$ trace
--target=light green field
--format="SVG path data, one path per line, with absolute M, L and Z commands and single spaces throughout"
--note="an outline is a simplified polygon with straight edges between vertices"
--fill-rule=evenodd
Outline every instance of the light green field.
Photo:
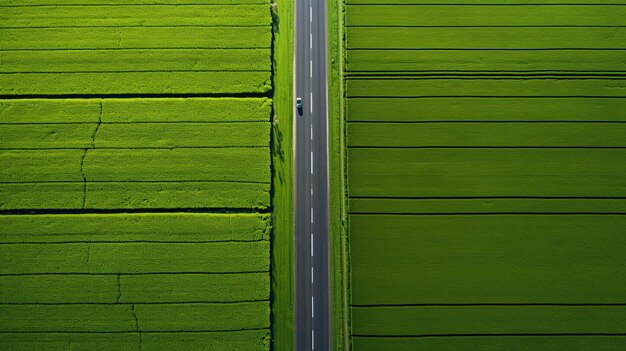
M 114 1 L 93 0 L 3 1 L 0 28 L 0 165 L 0 339 L 0 350 L 269 350 L 271 330 L 271 240 L 273 236 L 272 199 L 272 20 L 269 3 L 264 0 L 150 0 Z

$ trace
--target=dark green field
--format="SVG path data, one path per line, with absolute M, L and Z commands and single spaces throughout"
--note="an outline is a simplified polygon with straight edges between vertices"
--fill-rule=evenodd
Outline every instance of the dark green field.
M 452 1 L 388 0 L 348 0 L 346 6 L 346 125 L 352 350 L 622 350 L 626 344 L 626 289 L 622 261 L 626 252 L 626 128 L 626 65 L 625 42 L 626 4 L 604 1 L 473 1 L 467 4 Z

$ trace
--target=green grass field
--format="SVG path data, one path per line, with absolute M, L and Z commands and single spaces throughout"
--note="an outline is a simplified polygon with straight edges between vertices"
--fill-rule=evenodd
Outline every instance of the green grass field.
M 625 140 L 626 85 L 623 79 L 626 6 L 606 1 L 473 1 L 467 4 L 446 0 L 346 0 L 346 129 L 352 350 L 622 350 L 625 341 L 624 274 L 619 262 L 624 255 L 626 165 Z
M 271 252 L 273 232 L 272 205 L 272 20 L 269 1 L 249 0 L 157 1 L 37 0 L 22 2 L 4 1 L 0 31 L 0 187 L 0 350 L 269 350 L 271 342 Z

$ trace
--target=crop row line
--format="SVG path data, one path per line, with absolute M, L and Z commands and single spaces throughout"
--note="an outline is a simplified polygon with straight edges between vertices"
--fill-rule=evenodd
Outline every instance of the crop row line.
M 95 273 L 75 272 L 49 273 L 45 272 L 31 273 L 0 273 L 0 277 L 7 276 L 52 276 L 67 275 L 96 276 L 106 276 L 129 275 L 135 276 L 148 275 L 227 275 L 240 274 L 263 273 L 269 273 L 269 269 L 264 271 L 249 271 L 227 272 L 143 272 L 139 273 L 127 272 L 120 273 L 120 272 Z
M 459 74 L 458 77 L 451 75 L 437 75 L 421 76 L 406 78 L 402 76 L 398 77 L 394 76 L 352 77 L 345 79 L 348 81 L 361 81 L 365 80 L 370 81 L 384 80 L 407 81 L 432 80 L 483 80 L 487 81 L 492 80 L 563 80 L 596 80 L 609 81 L 611 80 L 624 81 L 624 76 L 620 75 L 601 77 L 590 75 L 582 75 L 571 78 L 566 78 L 556 75 L 552 76 L 548 75 L 531 76 L 523 75 L 488 75 L 490 74 L 481 75 L 469 74 L 465 75 Z
M 35 99 L 48 99 L 52 100 L 75 99 L 103 99 L 138 98 L 152 99 L 153 98 L 243 98 L 271 98 L 271 91 L 267 93 L 217 93 L 213 94 L 209 93 L 195 93 L 181 94 L 175 93 L 169 94 L 165 93 L 161 94 L 59 94 L 49 95 L 33 94 L 11 95 L 0 95 L 0 100 L 12 100 Z
M 251 25 L 200 25 L 195 24 L 191 25 L 122 25 L 114 26 L 112 25 L 108 26 L 104 25 L 90 26 L 79 26 L 75 25 L 69 26 L 34 26 L 16 27 L 0 26 L 0 29 L 22 29 L 26 30 L 33 29 L 56 29 L 79 28 L 258 28 L 262 27 L 264 28 L 271 29 L 271 24 Z
M 348 0 L 346 6 L 348 8 L 354 6 L 362 6 L 366 7 L 371 6 L 387 6 L 391 5 L 396 6 L 436 6 L 440 7 L 453 6 L 482 7 L 509 7 L 513 6 L 518 7 L 527 7 L 544 6 L 548 7 L 553 6 L 563 7 L 574 6 L 597 6 L 599 3 L 579 3 L 575 2 L 571 3 L 546 3 L 542 4 L 532 3 L 508 3 L 504 2 L 500 4 L 487 4 L 483 3 L 471 4 L 459 2 L 460 3 L 426 3 L 414 4 L 386 2 L 376 3 L 354 3 L 350 0 Z M 602 6 L 626 6 L 624 3 L 602 3 Z
M 266 148 L 269 149 L 269 146 L 262 145 L 240 146 L 242 145 L 236 146 L 186 146 L 164 147 L 98 147 L 88 148 L 88 150 L 163 150 L 186 149 L 234 149 L 232 148 L 241 149 L 262 149 Z M 30 150 L 34 151 L 57 150 L 83 150 L 86 148 L 77 146 L 78 147 L 49 147 L 45 148 L 13 147 L 0 147 L 0 150 Z
M 570 307 L 584 307 L 588 306 L 592 307 L 615 306 L 626 306 L 626 303 L 457 303 L 459 304 L 451 303 L 441 303 L 439 304 L 367 304 L 365 305 L 353 304 L 352 307 L 365 308 L 375 308 L 379 307 L 383 308 L 390 307 L 445 307 L 449 306 L 456 307 L 488 307 L 492 306 L 497 307 L 511 307 L 520 306 L 524 307 L 526 306 L 530 307 L 535 306 L 553 306 L 557 307 L 561 306 Z
M 49 51 L 135 51 L 139 50 L 144 51 L 152 51 L 175 50 L 187 51 L 192 50 L 264 50 L 270 50 L 270 46 L 241 47 L 222 47 L 218 46 L 204 47 L 195 47 L 186 46 L 182 47 L 160 47 L 156 48 L 148 47 L 130 47 L 116 48 L 112 47 L 98 48 L 49 48 L 45 49 L 37 48 L 5 49 L 0 49 L 0 52 L 12 52 L 35 51 L 42 51 L 40 52 Z
M 248 181 L 230 180 L 226 181 L 212 180 L 191 180 L 185 179 L 183 180 L 89 180 L 88 183 L 226 183 L 249 184 L 270 184 L 270 182 L 262 181 Z M 64 181 L 60 180 L 58 181 L 28 181 L 6 182 L 0 182 L 0 184 L 61 184 L 82 183 L 84 182 L 76 180 L 72 180 Z
M 438 146 L 426 145 L 424 146 L 348 146 L 348 149 L 626 149 L 626 146 L 514 146 L 456 146 L 452 145 Z
M 514 124 L 518 123 L 527 124 L 545 124 L 543 123 L 552 124 L 622 124 L 626 123 L 626 120 L 622 121 L 598 120 L 585 120 L 587 121 L 579 120 L 494 120 L 431 120 L 409 121 L 370 120 L 350 120 L 346 122 L 348 125 L 353 124 L 400 124 L 398 125 L 407 124 L 446 124 L 455 123 L 471 124 L 475 123 L 496 124 Z
M 599 200 L 626 200 L 626 197 L 603 197 L 593 196 L 589 197 L 571 196 L 562 196 L 558 197 L 552 196 L 486 196 L 448 197 L 445 196 L 441 197 L 400 197 L 378 196 L 349 196 L 353 199 L 377 199 L 400 200 L 470 200 L 481 199 L 479 200 L 488 199 L 527 199 L 550 200 L 584 200 L 588 199 Z
M 372 338 L 434 338 L 457 337 L 489 337 L 493 336 L 506 337 L 508 336 L 513 337 L 526 337 L 549 336 L 594 336 L 619 337 L 626 336 L 626 333 L 484 333 L 480 334 L 417 334 L 395 335 L 364 334 L 352 334 L 353 337 Z
M 154 334 L 177 333 L 223 333 L 232 332 L 255 331 L 260 331 L 269 330 L 269 326 L 268 328 L 245 328 L 231 329 L 209 330 L 142 330 L 138 331 L 134 330 L 130 331 L 79 331 L 69 330 L 65 331 L 55 330 L 46 331 L 38 330 L 27 331 L 19 330 L 1 330 L 0 335 L 5 334 L 77 334 Z
M 216 214 L 230 214 L 234 215 L 243 214 L 265 214 L 269 213 L 270 209 L 248 208 L 130 208 L 128 209 L 35 209 L 22 209 L 0 210 L 0 215 L 60 215 L 65 214 L 76 215 L 99 214 L 149 214 L 172 213 Z
M 241 120 L 219 121 L 177 120 L 175 121 L 141 121 L 119 122 L 112 121 L 108 122 L 103 121 L 101 125 L 122 125 L 129 124 L 127 125 L 140 124 L 215 124 L 231 124 L 248 123 L 269 124 L 270 122 L 269 117 L 268 120 Z M 83 122 L 49 122 L 45 121 L 41 122 L 15 122 L 17 123 L 9 122 L 4 122 L 0 121 L 0 126 L 18 126 L 41 125 L 90 125 L 97 124 L 97 121 Z
M 224 301 L 195 301 L 173 302 L 102 302 L 70 302 L 48 303 L 43 303 L 39 302 L 33 303 L 9 303 L 1 302 L 0 306 L 24 306 L 22 305 L 30 306 L 34 305 L 43 306 L 53 306 L 76 305 L 103 305 L 101 306 L 113 305 L 186 305 L 210 304 L 223 305 L 245 303 L 270 302 L 270 299 L 260 299 L 256 300 L 246 300 Z
M 491 71 L 469 70 L 462 71 L 458 70 L 451 71 L 447 70 L 432 71 L 399 70 L 397 71 L 350 71 L 353 73 L 347 73 L 347 77 L 362 77 L 366 78 L 373 77 L 403 77 L 442 76 L 463 77 L 468 76 L 473 77 L 477 76 L 486 77 L 494 76 L 499 77 L 518 77 L 516 76 L 529 77 L 561 76 L 570 77 L 587 77 L 591 76 L 598 77 L 619 77 L 626 76 L 626 71 L 602 71 L 574 70 L 547 70 L 517 71 L 513 70 L 509 71 Z
M 245 243 L 268 242 L 270 239 L 264 238 L 253 240 L 170 240 L 172 241 L 166 240 L 99 240 L 89 241 L 91 240 L 73 241 L 70 240 L 66 241 L 11 241 L 13 242 L 0 241 L 0 245 L 50 245 L 73 244 L 131 244 L 135 243 L 158 244 L 210 244 L 233 243 Z
M 626 25 L 348 25 L 347 28 L 626 28 Z M 52 27 L 56 29 L 61 27 Z
M 626 51 L 626 48 L 585 48 L 581 47 L 575 48 L 558 48 L 553 48 L 391 48 L 346 48 L 346 52 L 355 51 L 515 51 L 586 51 Z M 10 50 L 0 50 L 1 51 L 23 51 L 25 50 L 30 51 L 34 49 L 12 49 Z M 77 50 L 96 50 L 94 49 L 74 49 Z
M 385 216 L 454 216 L 477 215 L 483 216 L 512 215 L 550 215 L 548 216 L 559 215 L 567 216 L 576 215 L 605 215 L 609 216 L 620 215 L 626 215 L 626 212 L 408 212 L 404 213 L 382 212 L 350 212 L 350 215 L 355 216 L 363 215 L 372 216 L 378 215 Z
M 152 7 L 156 6 L 163 7 L 169 7 L 206 6 L 214 6 L 218 7 L 227 6 L 253 6 L 268 7 L 270 3 L 266 2 L 262 3 L 258 1 L 225 2 L 222 3 L 218 2 L 196 3 L 179 3 L 175 4 L 159 3 L 156 1 L 149 3 L 134 3 L 130 1 L 126 3 L 110 4 L 65 4 L 61 3 L 57 4 L 39 4 L 17 5 L 0 5 L 0 8 L 18 8 L 41 7 L 126 7 L 130 6 L 137 7 Z
M 0 71 L 0 74 L 8 75 L 23 74 L 72 74 L 95 73 L 146 73 L 167 72 L 174 73 L 189 72 L 193 73 L 212 72 L 272 72 L 268 69 L 242 69 L 238 70 L 228 69 L 221 70 L 217 69 L 215 70 L 120 70 L 98 71 L 73 71 L 69 72 L 65 71 L 14 71 L 8 72 L 4 71 Z
M 626 96 L 612 96 L 590 95 L 572 95 L 568 96 L 550 95 L 535 96 L 513 95 L 500 95 L 496 96 L 490 95 L 435 95 L 409 96 L 411 95 L 403 96 L 383 96 L 353 95 L 349 98 L 377 99 L 375 98 L 388 99 L 415 99 L 452 98 L 492 98 L 496 99 L 517 98 L 539 99 L 548 98 L 573 99 L 590 98 L 617 99 L 626 99 Z

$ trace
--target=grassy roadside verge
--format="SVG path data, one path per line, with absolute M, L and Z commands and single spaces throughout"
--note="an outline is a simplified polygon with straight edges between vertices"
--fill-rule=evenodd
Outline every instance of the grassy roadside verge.
M 294 306 L 293 299 L 293 242 L 292 238 L 293 228 L 293 211 L 292 128 L 293 48 L 293 2 L 289 0 L 274 0 L 273 9 L 273 66 L 274 92 L 272 124 L 272 149 L 273 181 L 272 204 L 273 227 L 271 265 L 272 284 L 271 289 L 272 302 L 271 307 L 272 350 L 279 351 L 291 351 L 294 345 L 293 310 Z
M 331 300 L 331 326 L 333 351 L 348 351 L 350 347 L 348 306 L 349 302 L 348 285 L 349 271 L 347 249 L 347 221 L 345 172 L 344 117 L 344 87 L 343 83 L 344 43 L 344 0 L 335 0 L 327 2 L 328 38 L 328 76 L 329 152 L 329 175 L 330 233 Z

